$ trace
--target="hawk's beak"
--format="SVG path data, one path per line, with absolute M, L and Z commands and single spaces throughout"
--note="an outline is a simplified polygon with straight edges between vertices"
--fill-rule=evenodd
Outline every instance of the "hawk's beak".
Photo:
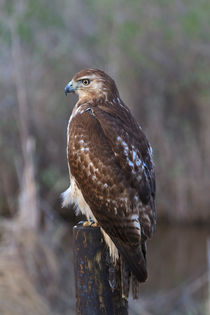
M 75 90 L 73 86 L 73 82 L 71 80 L 65 87 L 64 92 L 65 90 L 65 95 L 67 95 L 69 93 L 75 92 Z

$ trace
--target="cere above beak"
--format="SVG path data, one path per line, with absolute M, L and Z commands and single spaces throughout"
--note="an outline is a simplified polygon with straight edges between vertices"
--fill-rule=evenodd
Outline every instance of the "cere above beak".
M 65 87 L 64 92 L 65 90 L 65 95 L 67 95 L 69 93 L 75 92 L 75 90 L 73 86 L 73 82 L 71 80 Z

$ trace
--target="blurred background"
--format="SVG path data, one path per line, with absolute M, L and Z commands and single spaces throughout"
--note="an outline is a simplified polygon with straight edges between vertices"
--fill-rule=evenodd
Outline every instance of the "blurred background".
M 209 285 L 210 255 L 210 153 L 210 2 L 206 0 L 171 0 L 106 0 L 102 1 L 90 0 L 35 0 L 0 0 L 0 198 L 0 314 L 7 315 L 67 315 L 75 314 L 74 281 L 72 258 L 72 227 L 79 219 L 74 216 L 73 209 L 60 209 L 60 194 L 69 184 L 66 156 L 66 129 L 69 118 L 77 96 L 64 97 L 64 88 L 76 72 L 86 67 L 97 67 L 111 75 L 117 83 L 121 97 L 131 109 L 153 146 L 157 178 L 157 206 L 158 224 L 153 240 L 148 243 L 149 281 L 141 287 L 141 298 L 137 301 L 129 300 L 130 314 L 152 315 L 177 314 L 210 314 L 210 289 Z

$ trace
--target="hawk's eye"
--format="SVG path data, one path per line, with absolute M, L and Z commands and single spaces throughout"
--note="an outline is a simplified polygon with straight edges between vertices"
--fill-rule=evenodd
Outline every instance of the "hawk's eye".
M 90 84 L 90 80 L 88 79 L 83 79 L 82 81 L 83 85 L 87 86 L 88 85 Z

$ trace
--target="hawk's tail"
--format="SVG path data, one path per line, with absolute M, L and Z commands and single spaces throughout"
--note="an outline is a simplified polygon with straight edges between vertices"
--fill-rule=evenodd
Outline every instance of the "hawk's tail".
M 143 240 L 141 246 L 133 248 L 134 247 L 128 246 L 125 242 L 121 242 L 120 243 L 118 239 L 115 243 L 119 251 L 121 259 L 121 277 L 122 295 L 126 298 L 128 298 L 130 285 L 130 280 L 132 280 L 132 288 L 133 298 L 136 299 L 138 298 L 139 290 L 139 286 L 141 282 L 145 282 L 148 276 L 147 272 L 146 253 L 146 245 Z
M 130 287 L 130 281 L 131 283 L 132 294 L 134 299 L 138 299 L 139 295 L 140 282 L 145 282 L 147 278 L 146 259 L 145 260 L 144 255 L 141 251 L 141 254 L 137 255 L 132 255 L 133 257 L 124 254 L 121 255 L 121 279 L 122 295 L 127 299 L 128 299 Z
M 130 270 L 135 276 L 139 282 L 145 282 L 148 276 L 147 272 L 146 255 L 147 254 L 142 251 L 142 247 L 138 249 L 127 248 L 123 246 L 124 247 L 119 246 L 118 248 L 120 252 L 128 266 Z

